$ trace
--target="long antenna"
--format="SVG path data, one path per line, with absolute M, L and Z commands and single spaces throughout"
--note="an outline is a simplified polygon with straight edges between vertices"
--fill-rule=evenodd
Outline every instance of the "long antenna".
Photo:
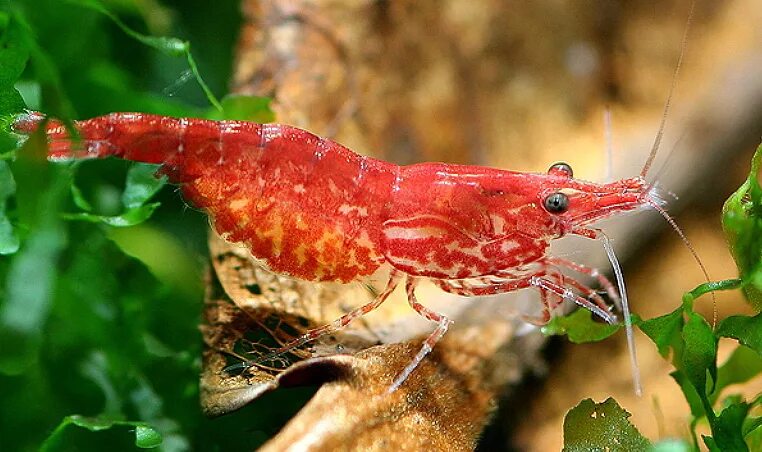
M 648 200 L 648 204 L 652 207 L 667 221 L 687 247 L 700 268 L 708 284 L 711 280 L 711 279 L 705 266 L 699 257 L 697 252 L 683 232 L 679 227 L 671 216 L 667 212 L 667 211 L 655 202 Z M 715 293 L 713 290 L 711 294 L 713 301 L 713 316 L 712 329 L 716 326 L 718 314 L 717 311 L 717 305 Z
M 606 105 L 604 112 L 604 128 L 606 148 L 606 157 L 607 161 L 605 182 L 609 182 L 613 180 L 613 148 L 612 115 L 610 105 Z
M 598 231 L 603 241 L 602 243 L 613 269 L 617 282 L 624 318 L 626 337 L 630 360 L 634 389 L 636 396 L 642 396 L 642 388 L 635 344 L 634 340 L 632 323 L 627 294 L 622 270 L 609 239 L 602 231 Z
M 640 174 L 641 177 L 645 177 L 654 160 L 662 139 L 668 114 L 670 108 L 673 95 L 677 84 L 679 72 L 681 68 L 686 50 L 689 31 L 692 23 L 695 6 L 695 0 L 691 3 L 691 7 L 683 36 L 679 58 L 676 67 L 674 71 L 668 96 L 666 101 L 659 128 L 649 155 Z

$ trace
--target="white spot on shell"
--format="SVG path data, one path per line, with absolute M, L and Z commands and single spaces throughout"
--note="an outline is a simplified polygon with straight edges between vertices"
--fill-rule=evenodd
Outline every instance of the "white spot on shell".
M 519 248 L 519 244 L 517 242 L 513 241 L 503 241 L 501 244 L 501 249 L 504 253 L 508 253 L 514 250 Z
M 493 230 L 496 235 L 499 235 L 503 234 L 505 225 L 506 224 L 505 220 L 502 216 L 498 215 L 490 215 L 490 219 L 492 224 Z
M 280 138 L 282 135 L 282 126 L 275 124 L 263 124 L 262 127 L 262 139 L 265 143 L 270 141 L 274 139 Z
M 232 200 L 229 204 L 230 209 L 234 211 L 241 210 L 248 206 L 250 204 L 251 200 L 247 198 L 239 198 Z
M 358 215 L 363 217 L 368 216 L 368 211 L 367 207 L 362 207 L 354 206 L 347 204 L 343 204 L 339 207 L 338 211 L 340 214 L 345 215 L 355 211 L 359 214 Z

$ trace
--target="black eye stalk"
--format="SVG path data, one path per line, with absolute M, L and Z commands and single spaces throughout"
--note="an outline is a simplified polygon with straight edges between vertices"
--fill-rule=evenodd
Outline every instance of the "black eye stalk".
M 570 165 L 564 162 L 558 162 L 549 167 L 548 173 L 551 174 L 563 175 L 569 178 L 573 178 L 573 171 Z
M 546 197 L 544 201 L 544 206 L 547 211 L 551 213 L 559 214 L 567 211 L 569 206 L 569 198 L 564 193 L 556 192 Z

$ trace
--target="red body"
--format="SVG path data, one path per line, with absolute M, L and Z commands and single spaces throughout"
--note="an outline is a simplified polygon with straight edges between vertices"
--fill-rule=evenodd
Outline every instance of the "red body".
M 242 363 L 246 367 L 273 359 L 320 336 L 339 329 L 382 304 L 406 274 L 407 301 L 418 314 L 438 324 L 414 358 L 396 377 L 389 390 L 397 389 L 448 330 L 450 319 L 419 304 L 413 292 L 421 276 L 430 278 L 445 291 L 462 295 L 488 295 L 533 287 L 540 291 L 544 313 L 538 322 L 547 322 L 562 300 L 572 300 L 612 324 L 617 320 L 597 291 L 561 273 L 561 267 L 593 276 L 615 302 L 620 298 L 610 282 L 595 269 L 547 255 L 550 240 L 570 233 L 593 238 L 600 234 L 586 226 L 602 217 L 658 203 L 641 176 L 602 185 L 573 179 L 569 165 L 555 164 L 547 174 L 520 173 L 484 167 L 430 163 L 401 166 L 358 155 L 337 143 L 287 125 L 171 118 L 135 113 L 117 113 L 74 123 L 82 140 L 71 140 L 64 125 L 52 120 L 46 125 L 51 159 L 62 159 L 115 156 L 134 161 L 162 164 L 160 171 L 181 186 L 186 199 L 209 212 L 218 233 L 228 240 L 241 243 L 274 271 L 309 280 L 348 282 L 374 273 L 383 263 L 393 266 L 385 290 L 372 300 L 328 324 L 313 329 L 257 361 Z M 39 113 L 21 115 L 13 125 L 18 132 L 31 133 L 45 119 Z M 627 319 L 626 297 L 621 297 Z
M 181 185 L 186 199 L 211 214 L 216 231 L 230 241 L 244 243 L 255 257 L 263 259 L 272 270 L 308 280 L 328 280 L 346 282 L 374 273 L 385 262 L 407 274 L 448 280 L 510 274 L 515 279 L 538 271 L 535 264 L 545 258 L 550 240 L 569 233 L 591 236 L 596 234 L 583 226 L 613 213 L 646 205 L 649 191 L 640 177 L 607 184 L 597 184 L 574 179 L 562 171 L 551 171 L 547 174 L 520 173 L 485 167 L 431 163 L 400 166 L 356 154 L 340 144 L 316 136 L 304 130 L 285 125 L 172 118 L 136 113 L 117 113 L 75 123 L 82 140 L 71 141 L 64 126 L 54 120 L 47 123 L 51 159 L 117 156 L 130 160 L 161 164 L 170 181 Z M 568 211 L 552 214 L 542 205 L 547 196 L 558 191 L 569 197 Z M 21 132 L 32 132 L 43 117 L 33 113 L 21 117 L 14 126 Z

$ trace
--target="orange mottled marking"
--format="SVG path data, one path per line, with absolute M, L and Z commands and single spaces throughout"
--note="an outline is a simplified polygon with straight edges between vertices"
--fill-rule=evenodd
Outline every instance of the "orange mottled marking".
M 324 141 L 304 131 L 287 127 L 264 126 L 267 130 L 251 130 L 243 143 L 226 138 L 224 155 L 216 154 L 213 147 L 193 155 L 214 160 L 202 171 L 203 175 L 183 186 L 185 195 L 208 210 L 213 216 L 215 229 L 228 240 L 242 243 L 250 249 L 253 255 L 263 259 L 272 270 L 310 280 L 350 281 L 373 273 L 384 261 L 379 245 L 379 223 L 385 212 L 377 209 L 389 195 L 393 175 L 392 166 L 356 155 L 336 143 Z M 187 142 L 184 148 L 194 150 Z M 305 143 L 313 149 L 305 149 Z

